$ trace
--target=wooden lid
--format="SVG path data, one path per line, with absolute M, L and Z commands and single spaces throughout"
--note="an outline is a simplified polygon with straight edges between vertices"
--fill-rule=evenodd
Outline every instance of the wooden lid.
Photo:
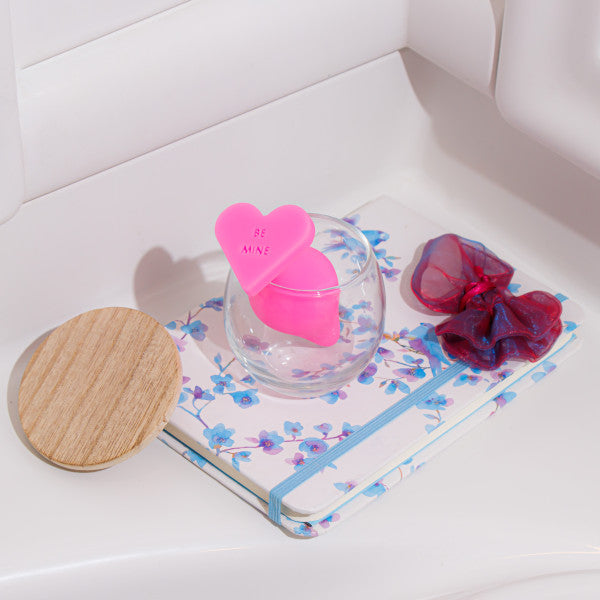
M 142 312 L 126 308 L 104 308 L 84 313 L 66 322 L 51 333 L 38 348 L 28 364 L 22 379 L 19 392 L 19 412 L 24 431 L 35 449 L 52 462 L 71 469 L 94 470 L 108 467 L 136 453 L 156 436 L 166 424 L 177 402 L 181 387 L 182 375 L 178 352 L 170 335 L 158 322 Z

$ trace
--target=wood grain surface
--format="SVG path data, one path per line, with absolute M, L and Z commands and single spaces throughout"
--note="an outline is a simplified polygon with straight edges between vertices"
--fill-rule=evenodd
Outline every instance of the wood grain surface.
M 92 470 L 108 467 L 137 452 L 154 438 L 166 424 L 180 393 L 182 378 L 179 356 L 172 338 L 162 326 L 148 315 L 133 309 L 117 307 L 98 309 L 84 313 L 66 322 L 55 330 L 41 343 L 26 368 L 19 388 L 19 413 L 25 434 L 38 452 L 54 463 L 71 469 Z

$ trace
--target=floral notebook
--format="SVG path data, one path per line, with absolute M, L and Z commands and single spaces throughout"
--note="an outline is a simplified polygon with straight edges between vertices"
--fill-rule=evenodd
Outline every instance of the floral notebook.
M 582 321 L 579 307 L 562 294 L 556 294 L 563 306 L 563 331 L 550 351 L 537 363 L 508 361 L 493 371 L 478 371 L 448 357 L 439 346 L 433 327 L 448 316 L 430 312 L 419 304 L 410 288 L 410 278 L 424 243 L 445 230 L 388 198 L 381 198 L 361 208 L 347 218 L 363 231 L 374 248 L 385 282 L 387 301 L 385 334 L 374 357 L 357 379 L 341 389 L 318 398 L 299 400 L 268 395 L 238 364 L 226 343 L 221 298 L 210 298 L 166 325 L 180 350 L 184 377 L 179 403 L 160 439 L 281 525 L 299 536 L 317 536 L 386 491 L 455 439 L 551 371 L 577 347 L 576 330 Z M 545 288 L 517 270 L 509 288 L 514 294 Z M 346 307 L 343 319 L 346 327 L 367 327 L 365 320 L 353 322 L 354 307 Z M 332 245 L 333 251 L 345 251 L 342 237 Z M 298 371 L 298 380 L 315 375 Z M 261 352 L 260 340 L 254 340 L 254 351 Z

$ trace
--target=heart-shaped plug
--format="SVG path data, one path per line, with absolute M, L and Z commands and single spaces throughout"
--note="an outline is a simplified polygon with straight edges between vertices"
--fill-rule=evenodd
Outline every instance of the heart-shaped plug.
M 300 207 L 293 205 L 285 205 L 277 208 L 267 215 L 263 215 L 256 207 L 247 203 L 238 203 L 227 208 L 219 216 L 215 225 L 216 237 L 242 287 L 249 296 L 254 296 L 275 278 L 284 268 L 289 259 L 300 249 L 309 247 L 314 237 L 314 225 L 308 214 Z
M 322 253 L 311 247 L 299 250 L 288 262 L 284 270 L 274 280 L 255 296 L 250 296 L 249 300 L 253 310 L 261 321 L 273 329 L 285 333 L 298 336 L 322 346 L 331 346 L 338 341 L 340 334 L 339 307 L 339 291 L 336 271 L 329 259 Z

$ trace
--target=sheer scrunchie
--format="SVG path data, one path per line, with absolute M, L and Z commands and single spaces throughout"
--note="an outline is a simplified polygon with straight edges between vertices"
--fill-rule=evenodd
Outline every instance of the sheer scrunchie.
M 539 360 L 551 347 L 562 330 L 560 318 L 562 308 L 559 299 L 543 291 L 534 291 L 515 297 L 508 289 L 514 270 L 509 264 L 501 260 L 480 243 L 462 238 L 454 234 L 446 234 L 427 242 L 420 260 L 412 276 L 411 287 L 417 298 L 427 307 L 435 311 L 454 315 L 437 326 L 435 330 L 446 352 L 472 366 L 487 370 L 498 368 L 506 359 Z

